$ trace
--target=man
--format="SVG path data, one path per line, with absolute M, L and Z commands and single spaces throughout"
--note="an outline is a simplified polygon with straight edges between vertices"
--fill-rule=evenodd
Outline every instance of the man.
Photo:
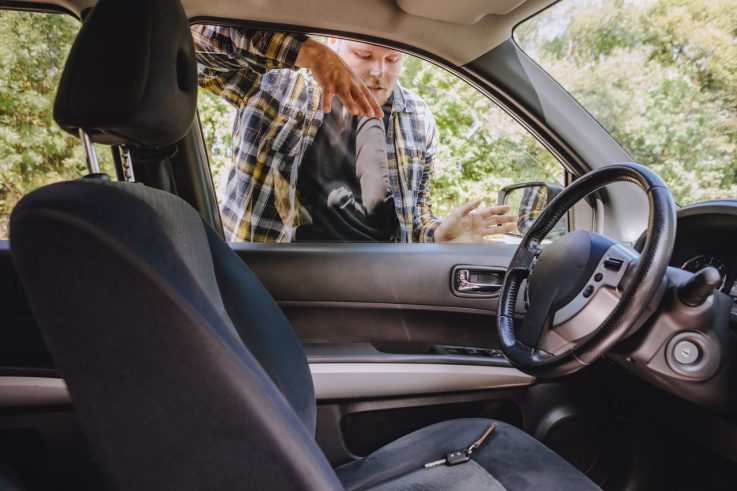
M 416 95 L 397 84 L 404 56 L 400 52 L 362 43 L 342 41 L 335 51 L 305 36 L 200 24 L 192 28 L 200 68 L 200 85 L 227 100 L 238 109 L 233 132 L 234 164 L 228 171 L 222 215 L 227 241 L 291 241 L 310 231 L 298 204 L 310 198 L 303 192 L 316 187 L 324 189 L 328 180 L 323 174 L 310 182 L 304 169 L 321 169 L 332 157 L 316 149 L 341 148 L 330 144 L 328 132 L 323 127 L 339 128 L 342 120 L 332 110 L 334 96 L 347 112 L 354 116 L 376 117 L 386 122 L 387 180 L 394 212 L 383 216 L 393 221 L 389 227 L 353 227 L 354 219 L 363 220 L 360 215 L 354 214 L 329 233 L 335 239 L 418 241 L 428 242 L 481 241 L 484 235 L 506 232 L 514 228 L 514 215 L 504 215 L 508 207 L 478 208 L 480 201 L 463 204 L 442 221 L 433 215 L 429 205 L 429 195 L 438 130 L 426 104 Z M 335 204 L 344 205 L 346 193 L 329 200 L 320 223 L 335 226 Z M 340 157 L 356 167 L 355 157 L 344 151 Z M 321 227 L 315 239 L 319 239 L 327 227 Z M 357 137 L 351 129 L 347 138 Z

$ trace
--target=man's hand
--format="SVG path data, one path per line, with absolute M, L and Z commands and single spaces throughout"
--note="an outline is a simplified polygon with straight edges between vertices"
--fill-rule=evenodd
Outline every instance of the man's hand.
M 322 91 L 322 109 L 324 113 L 330 113 L 333 96 L 337 96 L 347 110 L 354 115 L 382 118 L 383 112 L 372 93 L 360 78 L 354 74 L 350 67 L 330 48 L 309 38 L 302 46 L 295 62 L 298 67 L 310 69 Z
M 478 243 L 482 243 L 485 236 L 506 233 L 515 231 L 517 216 L 512 214 L 506 214 L 511 208 L 507 205 L 478 208 L 482 200 L 478 200 L 462 205 L 452 211 L 450 215 L 444 219 L 442 223 L 436 230 L 434 236 L 434 242 Z

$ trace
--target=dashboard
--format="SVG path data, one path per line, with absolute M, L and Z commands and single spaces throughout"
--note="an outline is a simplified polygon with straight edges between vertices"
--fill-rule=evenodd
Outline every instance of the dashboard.
M 714 266 L 719 272 L 722 279 L 720 290 L 737 302 L 737 199 L 735 200 L 724 200 L 701 203 L 680 209 L 678 215 L 676 240 L 670 265 L 691 272 L 695 272 L 707 266 Z
M 674 295 L 664 296 L 655 313 L 637 333 L 621 343 L 611 356 L 628 370 L 655 386 L 680 398 L 721 413 L 733 413 L 737 405 L 737 393 L 733 390 L 737 375 L 737 285 L 737 199 L 699 203 L 678 210 L 675 241 L 668 274 L 669 287 L 675 288 L 689 277 L 682 270 L 694 272 L 708 266 L 714 266 L 721 275 L 720 294 L 710 296 L 711 300 L 694 306 L 678 301 Z M 644 235 L 634 247 L 640 251 L 644 243 Z

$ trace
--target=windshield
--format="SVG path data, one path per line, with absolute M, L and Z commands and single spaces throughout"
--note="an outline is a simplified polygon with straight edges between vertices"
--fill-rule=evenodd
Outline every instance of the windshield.
M 638 162 L 655 170 L 667 181 L 677 202 L 686 205 L 705 200 L 737 197 L 737 25 L 737 10 L 734 0 L 564 0 L 518 26 L 514 33 L 517 43 L 584 106 Z

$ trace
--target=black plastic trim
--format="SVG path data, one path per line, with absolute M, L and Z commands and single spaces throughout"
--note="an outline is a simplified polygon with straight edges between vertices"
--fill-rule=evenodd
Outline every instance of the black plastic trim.
M 50 4 L 39 2 L 20 2 L 11 0 L 7 0 L 0 3 L 0 9 L 5 10 L 24 11 L 44 13 L 57 13 L 66 14 L 71 16 L 78 20 L 80 20 L 78 16 L 70 10 L 60 5 Z
M 206 147 L 198 112 L 196 119 L 186 134 L 177 144 L 178 151 L 171 159 L 173 173 L 178 195 L 196 209 L 207 223 L 213 227 L 223 237 L 223 228 L 215 191 L 210 170 Z
M 381 352 L 369 343 L 331 344 L 306 344 L 302 346 L 310 363 L 395 363 L 418 364 L 443 364 L 502 367 L 511 367 L 510 363 L 506 360 L 487 357 L 464 355 L 420 354 L 397 354 Z

